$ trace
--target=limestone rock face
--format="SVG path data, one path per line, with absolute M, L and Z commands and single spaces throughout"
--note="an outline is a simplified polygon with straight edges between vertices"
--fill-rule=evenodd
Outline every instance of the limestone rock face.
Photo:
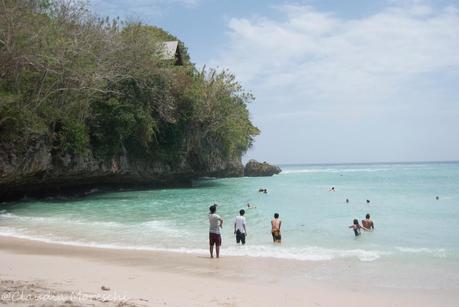
M 0 202 L 19 199 L 25 196 L 37 197 L 72 194 L 79 195 L 98 188 L 105 188 L 109 189 L 118 188 L 156 187 L 173 186 L 191 186 L 192 179 L 203 177 L 240 177 L 244 175 L 244 168 L 240 158 L 226 160 L 218 155 L 208 155 L 205 159 L 200 155 L 187 155 L 173 163 L 152 159 L 131 157 L 126 151 L 109 158 L 102 159 L 98 158 L 90 151 L 78 155 L 54 153 L 51 141 L 44 136 L 31 139 L 28 145 L 20 150 L 14 144 L 0 143 Z
M 279 174 L 281 171 L 280 167 L 273 165 L 270 164 L 266 162 L 261 163 L 255 160 L 249 160 L 245 166 L 244 171 L 244 176 L 252 177 L 267 176 L 272 176 L 275 174 Z

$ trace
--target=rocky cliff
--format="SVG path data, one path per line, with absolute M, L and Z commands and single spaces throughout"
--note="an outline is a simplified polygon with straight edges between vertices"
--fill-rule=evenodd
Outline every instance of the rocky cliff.
M 244 169 L 244 176 L 252 177 L 267 176 L 272 176 L 275 174 L 279 174 L 281 171 L 280 167 L 272 165 L 266 162 L 261 163 L 255 160 L 250 160 L 246 165 Z
M 136 187 L 183 186 L 190 185 L 192 179 L 205 176 L 214 177 L 229 177 L 242 176 L 245 171 L 240 160 L 225 161 L 217 155 L 210 156 L 207 161 L 202 161 L 202 156 L 198 157 L 201 161 L 197 161 L 197 156 L 191 153 L 175 163 L 167 163 L 161 160 L 132 158 L 126 152 L 108 159 L 99 159 L 90 151 L 80 155 L 64 154 L 55 154 L 47 137 L 38 137 L 31 140 L 26 148 L 20 149 L 14 144 L 0 143 L 0 201 L 14 200 L 25 196 L 38 197 L 60 194 L 84 194 L 96 188 L 123 188 Z

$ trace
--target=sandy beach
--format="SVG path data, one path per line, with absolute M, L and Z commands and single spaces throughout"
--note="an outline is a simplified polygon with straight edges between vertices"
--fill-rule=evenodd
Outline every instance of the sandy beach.
M 459 297 L 457 289 L 398 289 L 371 287 L 366 286 L 357 280 L 335 283 L 314 281 L 307 278 L 308 274 L 326 266 L 330 266 L 330 262 L 294 261 L 247 257 L 224 257 L 217 259 L 210 259 L 202 255 L 91 248 L 61 245 L 6 237 L 0 237 L 0 260 L 1 264 L 0 275 L 1 280 L 0 297 L 3 304 L 18 306 L 157 306 L 161 305 L 174 306 L 353 306 L 369 300 L 372 306 L 455 306 Z

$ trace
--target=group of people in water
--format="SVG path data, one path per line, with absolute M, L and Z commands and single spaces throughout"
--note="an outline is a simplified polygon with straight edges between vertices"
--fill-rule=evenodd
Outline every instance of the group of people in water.
M 214 256 L 214 247 L 215 245 L 216 256 L 218 259 L 220 254 L 221 238 L 221 234 L 220 230 L 223 226 L 223 219 L 216 213 L 217 209 L 217 203 L 209 207 L 209 225 L 209 247 L 210 257 L 213 258 Z M 239 212 L 239 216 L 236 217 L 234 224 L 234 232 L 236 239 L 236 243 L 239 244 L 245 245 L 247 233 L 246 222 L 244 215 L 246 210 L 242 209 Z M 281 243 L 281 226 L 282 222 L 280 218 L 278 213 L 275 213 L 273 218 L 271 222 L 271 231 L 274 243 Z
M 374 223 L 371 219 L 370 216 L 371 215 L 367 213 L 365 219 L 361 221 L 362 223 L 362 225 L 360 225 L 358 219 L 354 219 L 353 222 L 353 224 L 348 228 L 352 228 L 356 237 L 360 235 L 361 233 L 361 229 L 365 230 L 366 231 L 370 231 L 374 230 Z
M 209 207 L 209 247 L 210 257 L 214 259 L 214 247 L 215 245 L 216 257 L 219 258 L 220 254 L 220 247 L 222 242 L 220 229 L 223 227 L 223 219 L 216 213 L 217 209 L 217 203 Z M 247 233 L 245 214 L 245 210 L 241 209 L 238 216 L 235 218 L 234 225 L 234 234 L 236 238 L 236 243 L 239 244 L 245 245 L 246 241 Z M 348 227 L 352 229 L 356 237 L 361 235 L 361 230 L 370 231 L 374 231 L 374 223 L 371 219 L 369 212 L 362 221 L 360 226 L 358 219 L 354 219 L 352 225 Z M 271 221 L 271 232 L 274 243 L 281 243 L 281 228 L 282 222 L 278 213 L 275 213 L 273 218 Z M 257 207 L 248 203 L 247 207 L 249 210 Z M 267 193 L 267 189 L 259 189 L 259 192 Z M 333 186 L 329 191 L 336 191 Z M 349 203 L 349 199 L 346 199 L 346 203 Z M 371 201 L 367 200 L 367 204 Z
M 352 228 L 356 237 L 360 235 L 361 233 L 361 229 L 365 230 L 366 231 L 370 231 L 374 230 L 374 224 L 372 220 L 370 219 L 370 215 L 368 212 L 364 220 L 362 220 L 362 225 L 360 225 L 358 219 L 354 219 L 352 225 L 348 228 Z M 334 192 L 336 191 L 335 187 L 331 187 L 329 190 L 330 192 Z M 365 203 L 370 204 L 370 200 L 368 198 Z M 346 198 L 345 202 L 348 203 L 350 202 L 348 198 Z

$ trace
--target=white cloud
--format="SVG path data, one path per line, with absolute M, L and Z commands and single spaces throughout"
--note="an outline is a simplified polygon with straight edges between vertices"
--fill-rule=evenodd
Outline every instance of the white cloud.
M 419 1 L 393 4 L 379 13 L 356 19 L 343 19 L 331 13 L 319 11 L 310 6 L 286 5 L 276 8 L 279 18 L 232 18 L 228 24 L 228 43 L 212 64 L 229 68 L 257 97 L 258 102 L 253 106 L 256 123 L 269 132 L 274 120 L 294 120 L 299 117 L 320 124 L 337 118 L 358 119 L 388 115 L 386 121 L 398 111 L 405 112 L 410 109 L 414 116 L 420 112 L 428 113 L 433 109 L 441 109 L 440 104 L 457 102 L 450 94 L 455 89 L 447 85 L 439 90 L 436 79 L 457 78 L 459 71 L 459 13 L 455 7 L 434 8 Z M 303 139 L 305 126 L 298 125 L 297 141 Z M 264 135 L 258 140 L 262 147 L 268 144 Z M 357 131 L 371 128 L 362 124 Z M 452 109 L 458 113 L 457 103 Z

